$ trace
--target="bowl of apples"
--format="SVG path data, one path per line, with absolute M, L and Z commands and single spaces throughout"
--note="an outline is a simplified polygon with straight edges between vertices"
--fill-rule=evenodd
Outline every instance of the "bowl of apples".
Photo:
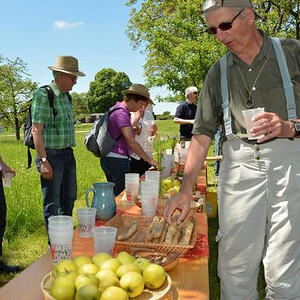
M 53 267 L 52 271 L 45 275 L 41 283 L 41 288 L 45 300 L 128 300 L 135 297 L 135 300 L 153 300 L 160 299 L 168 293 L 171 287 L 171 279 L 163 267 L 158 264 L 149 262 L 148 264 L 143 263 L 132 255 L 122 250 L 115 258 L 106 253 L 97 253 L 92 258 L 85 256 L 78 256 L 71 259 L 63 260 Z

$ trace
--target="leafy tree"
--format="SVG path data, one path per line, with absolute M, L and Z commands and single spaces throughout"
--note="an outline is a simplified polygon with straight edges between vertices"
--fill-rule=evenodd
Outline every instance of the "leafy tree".
M 128 88 L 131 84 L 128 76 L 123 72 L 118 72 L 110 68 L 106 68 L 99 71 L 95 76 L 94 81 L 90 82 L 89 90 L 87 94 L 88 103 L 88 107 L 90 112 L 105 112 L 118 101 L 121 101 L 123 97 L 122 91 Z
M 185 88 L 192 85 L 196 86 L 201 89 L 205 77 L 211 65 L 223 55 L 226 50 L 217 40 L 205 33 L 206 24 L 201 13 L 201 8 L 204 0 L 128 0 L 127 5 L 132 7 L 130 19 L 128 24 L 127 33 L 134 49 L 139 48 L 141 52 L 146 53 L 145 75 L 149 86 L 165 86 L 176 95 L 158 100 L 175 101 L 182 100 Z M 257 0 L 253 2 L 257 11 L 263 16 L 265 20 L 257 20 L 257 25 L 269 35 L 274 36 L 299 38 L 299 1 L 281 0 L 267 1 Z
M 15 129 L 16 139 L 20 141 L 20 129 L 25 120 L 26 111 L 26 107 L 28 107 L 28 102 L 32 97 L 33 92 L 36 88 L 37 84 L 31 81 L 27 72 L 27 64 L 19 58 L 13 60 L 7 59 L 9 58 L 3 59 L 1 57 L 0 64 L 0 113 L 3 124 L 4 124 Z
M 73 107 L 74 111 L 77 116 L 81 114 L 85 114 L 89 112 L 87 104 L 87 97 L 86 93 L 79 93 L 73 92 L 71 93 L 72 97 Z

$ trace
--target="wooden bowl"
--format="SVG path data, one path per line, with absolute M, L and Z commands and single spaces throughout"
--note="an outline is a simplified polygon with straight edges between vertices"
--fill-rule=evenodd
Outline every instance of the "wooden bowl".
M 136 258 L 140 257 L 147 258 L 150 262 L 155 263 L 160 265 L 167 271 L 171 270 L 171 269 L 175 268 L 178 263 L 180 258 L 179 253 L 175 252 L 166 252 L 162 251 L 158 252 L 153 249 L 134 249 L 132 255 Z

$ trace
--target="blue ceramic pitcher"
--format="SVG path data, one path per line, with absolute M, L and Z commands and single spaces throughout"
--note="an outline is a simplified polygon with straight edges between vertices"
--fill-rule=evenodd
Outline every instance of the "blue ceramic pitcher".
M 99 220 L 108 220 L 113 217 L 116 213 L 116 208 L 115 197 L 113 191 L 114 183 L 108 182 L 104 182 L 100 183 L 93 183 L 94 188 L 90 188 L 86 190 L 85 197 L 87 207 L 92 207 L 97 209 L 96 215 L 96 219 Z M 91 206 L 89 204 L 89 197 L 88 197 L 90 192 L 93 192 L 93 196 Z

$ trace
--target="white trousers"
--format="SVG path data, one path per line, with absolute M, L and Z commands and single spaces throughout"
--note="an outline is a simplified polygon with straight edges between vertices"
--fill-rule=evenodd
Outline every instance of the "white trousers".
M 257 284 L 260 262 L 263 261 L 266 281 L 266 299 L 278 299 L 300 300 L 300 139 L 295 139 L 291 141 L 287 139 L 280 139 L 258 146 L 248 144 L 234 136 L 223 144 L 223 158 L 220 169 L 218 194 L 219 204 L 219 230 L 217 238 L 219 245 L 218 274 L 221 281 L 221 300 L 253 300 L 258 299 Z

